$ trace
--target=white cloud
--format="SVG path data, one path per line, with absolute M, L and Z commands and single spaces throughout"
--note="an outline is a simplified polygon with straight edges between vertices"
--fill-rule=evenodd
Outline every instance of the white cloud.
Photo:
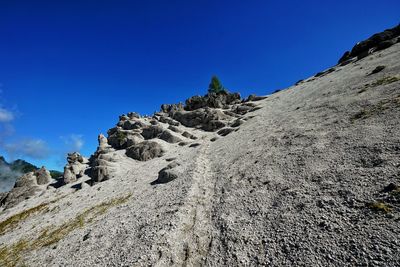
M 5 109 L 0 107 L 0 123 L 6 123 L 10 122 L 14 120 L 14 114 L 11 112 Z
M 67 151 L 70 152 L 79 152 L 82 148 L 84 144 L 83 135 L 75 134 L 71 134 L 67 136 L 62 136 L 60 137 L 64 142 L 66 146 Z
M 9 154 L 11 158 L 22 157 L 28 157 L 34 159 L 43 159 L 47 158 L 50 154 L 50 150 L 46 142 L 40 139 L 33 139 L 27 138 L 14 143 L 8 143 L 3 145 L 4 150 Z

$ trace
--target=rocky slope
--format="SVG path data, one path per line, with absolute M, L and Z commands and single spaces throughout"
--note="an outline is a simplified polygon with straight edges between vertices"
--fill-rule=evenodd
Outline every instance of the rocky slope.
M 151 117 L 141 117 L 135 113 L 120 116 L 117 125 L 108 131 L 108 136 L 99 135 L 99 148 L 88 160 L 76 153 L 69 154 L 62 181 L 40 179 L 38 173 L 31 173 L 16 184 L 37 189 L 29 200 L 11 204 L 14 196 L 8 194 L 0 214 L 0 265 L 7 266 L 280 266 L 352 266 L 357 265 L 400 266 L 400 187 L 400 47 L 398 26 L 358 44 L 335 66 L 286 89 L 266 97 L 252 96 L 243 101 L 238 94 L 216 94 L 188 99 L 185 104 L 162 105 L 160 112 Z

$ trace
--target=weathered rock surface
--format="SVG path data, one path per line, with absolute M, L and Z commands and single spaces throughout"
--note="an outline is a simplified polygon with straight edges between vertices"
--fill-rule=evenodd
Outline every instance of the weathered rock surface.
M 92 183 L 97 183 L 105 181 L 111 179 L 111 171 L 112 167 L 110 163 L 116 161 L 112 154 L 109 154 L 114 151 L 108 143 L 107 138 L 101 133 L 98 138 L 99 145 L 96 152 L 90 159 L 90 169 L 88 170 L 88 174 L 92 179 Z
M 4 205 L 5 209 L 7 209 L 15 206 L 21 202 L 25 200 L 35 196 L 39 193 L 44 191 L 45 189 L 40 187 L 41 185 L 45 185 L 49 184 L 52 180 L 50 173 L 45 167 L 39 168 L 39 170 L 25 174 L 18 178 L 13 189 L 8 193 L 2 194 L 2 200 L 1 205 Z
M 209 93 L 205 96 L 194 96 L 186 100 L 185 105 L 185 110 L 190 111 L 196 110 L 196 109 L 209 107 L 210 108 L 226 108 L 230 105 L 236 104 L 241 102 L 241 97 L 239 93 L 228 93 L 224 91 L 221 93 Z
M 150 160 L 154 158 L 163 156 L 165 152 L 161 146 L 161 145 L 156 142 L 152 141 L 144 141 L 141 143 L 127 148 L 126 153 L 127 156 L 140 161 L 146 161 Z
M 179 175 L 175 169 L 178 165 L 176 162 L 172 162 L 166 167 L 162 169 L 159 173 L 158 177 L 156 181 L 152 182 L 152 184 L 162 184 L 170 182 L 178 178 Z
M 181 111 L 173 113 L 173 118 L 178 121 L 183 125 L 187 127 L 198 128 L 202 129 L 206 131 L 214 131 L 225 126 L 227 124 L 223 121 L 231 119 L 221 111 L 209 108 L 201 108 L 193 111 Z
M 73 183 L 83 176 L 86 168 L 87 168 L 88 164 L 88 160 L 81 155 L 77 152 L 73 152 L 75 153 L 69 153 L 67 159 L 68 164 L 64 167 L 64 168 L 63 180 L 65 184 Z
M 356 57 L 359 59 L 363 58 L 367 56 L 375 51 L 385 49 L 393 45 L 397 42 L 400 35 L 400 24 L 395 27 L 373 35 L 369 38 L 356 44 L 351 51 L 346 51 L 343 56 L 339 60 L 338 64 L 344 63 L 351 59 Z

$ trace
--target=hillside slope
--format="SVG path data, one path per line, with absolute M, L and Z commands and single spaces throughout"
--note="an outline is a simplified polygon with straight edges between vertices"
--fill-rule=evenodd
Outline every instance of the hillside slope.
M 359 265 L 400 266 L 400 188 L 400 51 L 400 42 L 385 49 L 335 67 L 270 96 L 239 103 L 234 95 L 222 109 L 210 99 L 213 108 L 182 110 L 177 106 L 163 106 L 165 112 L 148 118 L 140 118 L 133 114 L 121 117 L 116 128 L 110 129 L 107 141 L 104 136 L 99 136 L 99 149 L 89 160 L 70 158 L 65 170 L 68 175 L 63 186 L 51 186 L 39 195 L 0 212 L 0 262 L 2 266 L 173 266 L 350 266 Z M 202 100 L 197 99 L 188 104 L 201 105 Z

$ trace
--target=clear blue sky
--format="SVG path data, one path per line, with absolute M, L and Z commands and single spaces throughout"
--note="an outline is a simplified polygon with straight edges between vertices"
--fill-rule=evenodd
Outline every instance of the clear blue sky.
M 114 126 L 120 114 L 132 111 L 149 114 L 159 109 L 160 104 L 182 101 L 193 94 L 205 94 L 211 75 L 215 74 L 219 76 L 224 85 L 232 91 L 238 91 L 245 95 L 252 93 L 263 95 L 279 88 L 288 87 L 298 80 L 304 78 L 335 64 L 344 51 L 349 49 L 358 41 L 399 23 L 400 0 L 328 1 L 172 1 L 88 1 L 82 0 L 34 1 L 0 0 L 0 153 L 9 159 L 20 157 L 38 164 L 60 169 L 66 162 L 62 159 L 67 150 L 79 149 L 86 155 L 90 155 L 96 148 L 98 134 Z

